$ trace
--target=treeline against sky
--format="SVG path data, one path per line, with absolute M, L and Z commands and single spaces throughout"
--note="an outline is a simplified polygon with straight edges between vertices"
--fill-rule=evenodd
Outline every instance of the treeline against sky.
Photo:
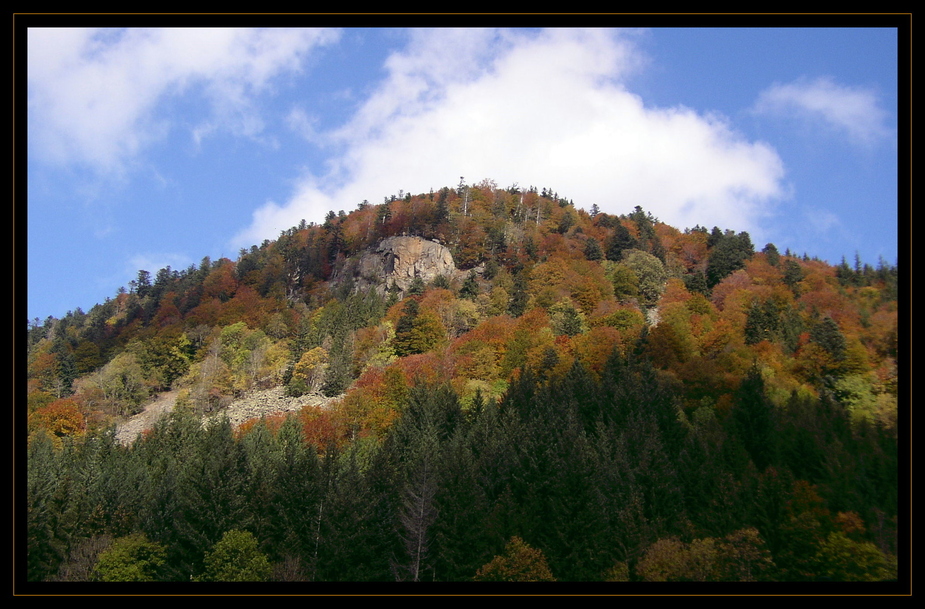
M 878 580 L 896 577 L 898 513 L 899 333 L 897 268 L 881 260 L 875 268 L 857 259 L 835 266 L 767 244 L 758 252 L 744 231 L 670 228 L 638 207 L 621 217 L 579 208 L 549 189 L 500 188 L 489 181 L 412 196 L 404 193 L 293 228 L 231 260 L 206 260 L 185 270 L 141 271 L 129 287 L 88 311 L 30 322 L 27 340 L 29 579 L 126 578 L 181 580 L 233 577 L 220 569 L 227 547 L 246 548 L 259 564 L 247 577 L 310 580 L 448 580 L 541 578 L 564 580 Z M 357 291 L 351 279 L 358 255 L 385 237 L 401 233 L 439 240 L 449 248 L 466 277 L 415 283 L 409 290 Z M 290 396 L 317 393 L 338 398 L 329 406 L 247 423 L 236 430 L 220 422 L 201 430 L 199 421 L 250 390 L 283 387 Z M 149 397 L 168 388 L 178 392 L 176 413 L 128 448 L 114 442 L 110 425 L 139 410 Z

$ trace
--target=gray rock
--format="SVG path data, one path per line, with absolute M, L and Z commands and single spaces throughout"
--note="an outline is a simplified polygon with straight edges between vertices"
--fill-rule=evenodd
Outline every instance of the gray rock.
M 451 253 L 446 247 L 436 242 L 413 236 L 397 236 L 384 239 L 374 250 L 363 255 L 357 264 L 354 279 L 359 290 L 375 287 L 382 295 L 393 285 L 403 292 L 407 292 L 415 278 L 419 277 L 427 284 L 440 275 L 446 275 L 452 280 L 457 278 L 461 272 L 457 270 Z

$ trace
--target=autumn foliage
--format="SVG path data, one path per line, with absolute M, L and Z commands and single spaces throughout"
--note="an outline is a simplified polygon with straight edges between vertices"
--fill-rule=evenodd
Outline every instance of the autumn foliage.
M 417 194 L 401 193 L 283 231 L 278 238 L 240 251 L 239 257 L 147 273 L 94 309 L 29 323 L 24 394 L 29 426 L 29 578 L 49 580 L 90 559 L 79 552 L 115 538 L 114 547 L 146 550 L 149 565 L 130 552 L 104 554 L 100 572 L 161 579 L 230 578 L 223 552 L 245 551 L 255 563 L 244 578 L 280 577 L 347 581 L 402 579 L 413 562 L 415 579 L 502 581 L 739 581 L 880 580 L 897 578 L 901 520 L 897 468 L 905 401 L 898 268 L 887 263 L 836 266 L 768 244 L 757 251 L 748 234 L 723 228 L 672 228 L 639 207 L 608 214 L 546 188 L 501 187 L 486 180 Z M 448 247 L 460 272 L 426 284 L 420 277 L 407 292 L 385 285 L 359 290 L 355 278 L 358 257 L 388 236 L 404 234 L 436 240 Z M 198 416 L 220 414 L 239 397 L 272 387 L 295 399 L 326 397 L 325 405 L 248 421 L 234 430 L 200 429 Z M 150 397 L 176 390 L 176 411 L 130 446 L 117 445 L 103 431 L 139 411 Z

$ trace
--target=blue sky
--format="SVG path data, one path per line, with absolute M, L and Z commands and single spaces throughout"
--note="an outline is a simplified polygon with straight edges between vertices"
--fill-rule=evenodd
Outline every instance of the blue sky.
M 907 163 L 899 138 L 898 31 L 893 28 L 836 28 L 460 29 L 437 28 L 251 29 L 84 29 L 36 27 L 27 31 L 27 305 L 29 318 L 58 317 L 80 306 L 85 312 L 136 278 L 138 270 L 184 269 L 207 256 L 237 258 L 239 249 L 271 239 L 301 220 L 321 221 L 328 210 L 353 210 L 364 198 L 374 204 L 397 192 L 425 192 L 465 180 L 551 188 L 587 210 L 593 204 L 610 213 L 629 213 L 636 204 L 677 228 L 701 226 L 748 231 L 758 249 L 768 242 L 837 263 L 858 253 L 865 262 L 898 260 L 898 162 Z

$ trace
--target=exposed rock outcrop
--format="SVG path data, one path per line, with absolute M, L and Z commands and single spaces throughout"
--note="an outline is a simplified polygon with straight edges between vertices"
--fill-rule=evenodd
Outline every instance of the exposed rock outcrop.
M 250 392 L 232 401 L 229 406 L 202 418 L 204 425 L 223 416 L 227 416 L 234 428 L 248 420 L 268 415 L 299 411 L 306 406 L 319 406 L 325 408 L 343 396 L 327 397 L 317 394 L 309 394 L 298 397 L 290 397 L 285 394 L 285 388 L 281 386 L 269 389 Z M 178 391 L 170 391 L 157 396 L 150 401 L 142 412 L 130 418 L 117 426 L 116 439 L 124 445 L 129 445 L 142 433 L 153 428 L 158 420 L 174 409 Z
M 461 272 L 457 270 L 451 253 L 446 247 L 437 242 L 414 236 L 397 236 L 387 238 L 380 242 L 376 249 L 363 255 L 357 264 L 354 279 L 359 289 L 363 289 L 373 286 L 383 294 L 393 285 L 403 292 L 407 291 L 416 277 L 420 277 L 426 284 L 443 274 L 453 281 Z
M 285 387 L 280 386 L 270 389 L 250 392 L 234 400 L 227 408 L 206 417 L 204 421 L 227 416 L 234 428 L 248 420 L 268 415 L 299 411 L 306 406 L 315 406 L 326 407 L 343 396 L 327 397 L 316 393 L 295 397 L 286 396 Z

